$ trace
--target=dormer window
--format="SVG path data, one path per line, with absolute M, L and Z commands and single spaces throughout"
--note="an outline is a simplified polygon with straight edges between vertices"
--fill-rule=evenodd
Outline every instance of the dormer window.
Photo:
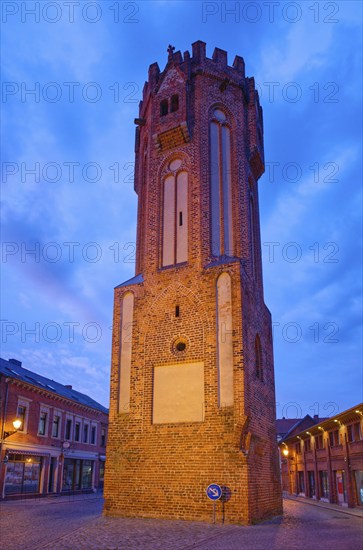
M 174 112 L 178 110 L 179 106 L 179 96 L 176 94 L 171 97 L 171 112 Z
M 168 101 L 169 100 L 165 99 L 161 101 L 160 106 L 160 116 L 164 116 L 168 114 Z

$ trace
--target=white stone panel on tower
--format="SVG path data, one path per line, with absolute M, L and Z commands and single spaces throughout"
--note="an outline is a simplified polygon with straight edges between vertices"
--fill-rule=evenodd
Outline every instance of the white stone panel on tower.
M 134 296 L 132 292 L 128 292 L 124 296 L 122 301 L 121 316 L 120 343 L 119 385 L 119 413 L 129 412 L 130 408 L 130 387 L 131 369 L 132 347 L 132 328 L 133 320 Z
M 183 422 L 204 421 L 204 363 L 185 363 L 154 367 L 153 394 L 153 424 Z
M 175 180 L 174 175 L 169 175 L 164 182 L 164 201 L 163 224 L 163 249 L 162 266 L 174 265 L 175 261 L 175 252 L 174 248 L 175 238 Z
M 222 158 L 223 190 L 223 209 L 224 231 L 224 254 L 228 256 L 233 256 L 234 251 L 233 248 L 233 233 L 232 226 L 233 228 L 232 204 L 231 181 L 231 161 L 230 138 L 230 129 L 226 126 L 222 126 Z
M 225 407 L 232 406 L 234 401 L 233 382 L 233 347 L 232 332 L 233 328 L 232 323 L 232 303 L 231 280 L 230 274 L 222 273 L 219 277 L 217 283 L 217 322 L 218 344 L 218 372 L 219 394 L 219 407 Z
M 186 262 L 188 259 L 188 176 L 187 172 L 183 171 L 177 175 L 177 198 L 176 221 L 177 231 L 176 254 L 176 263 Z
M 215 122 L 211 122 L 210 127 L 210 167 L 211 189 L 211 245 L 212 255 L 217 256 L 221 255 L 220 230 L 220 166 L 219 161 L 220 157 L 219 132 L 219 125 Z

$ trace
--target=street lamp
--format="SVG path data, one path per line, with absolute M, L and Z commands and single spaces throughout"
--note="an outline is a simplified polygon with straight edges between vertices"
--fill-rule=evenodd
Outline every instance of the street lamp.
M 283 451 L 282 450 L 284 456 L 287 457 L 289 453 L 289 452 L 288 448 L 284 448 Z
M 3 439 L 5 439 L 12 435 L 18 431 L 22 424 L 22 420 L 21 420 L 17 418 L 12 422 L 14 428 L 16 428 L 12 431 L 4 431 L 4 435 Z

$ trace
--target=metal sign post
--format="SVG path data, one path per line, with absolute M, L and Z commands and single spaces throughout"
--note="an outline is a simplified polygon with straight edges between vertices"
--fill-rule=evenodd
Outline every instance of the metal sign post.
M 211 484 L 206 488 L 206 493 L 208 498 L 213 501 L 213 524 L 217 523 L 216 522 L 216 501 L 220 499 L 222 495 L 222 491 L 221 487 L 217 484 Z

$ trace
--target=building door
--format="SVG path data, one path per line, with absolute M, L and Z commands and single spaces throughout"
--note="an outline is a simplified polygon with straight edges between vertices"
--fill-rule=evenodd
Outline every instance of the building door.
M 51 493 L 56 491 L 55 475 L 56 473 L 56 458 L 52 457 L 50 461 L 49 472 L 49 474 L 48 493 Z

